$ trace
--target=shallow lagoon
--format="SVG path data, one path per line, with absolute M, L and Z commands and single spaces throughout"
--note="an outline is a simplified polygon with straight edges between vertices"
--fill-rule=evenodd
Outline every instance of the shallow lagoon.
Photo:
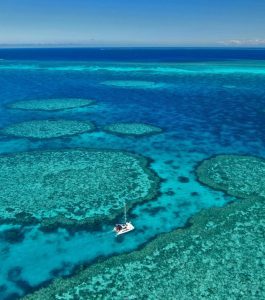
M 235 199 L 201 185 L 196 181 L 194 169 L 201 160 L 215 154 L 232 153 L 265 156 L 264 145 L 265 137 L 264 120 L 265 96 L 264 87 L 265 79 L 263 62 L 209 63 L 177 64 L 173 65 L 155 64 L 149 65 L 130 64 L 130 71 L 125 64 L 111 64 L 87 63 L 78 64 L 72 63 L 46 63 L 36 62 L 29 67 L 29 62 L 12 63 L 1 61 L 0 87 L 1 107 L 0 117 L 1 127 L 33 119 L 32 113 L 8 110 L 5 105 L 17 100 L 66 97 L 95 99 L 97 104 L 93 106 L 52 113 L 48 112 L 34 112 L 34 119 L 59 118 L 90 120 L 97 125 L 98 131 L 50 141 L 35 141 L 27 139 L 16 139 L 0 136 L 0 153 L 8 153 L 41 149 L 57 149 L 78 147 L 120 149 L 144 155 L 152 159 L 151 166 L 163 180 L 160 190 L 161 194 L 156 199 L 134 207 L 128 214 L 138 230 L 117 240 L 111 233 L 112 226 L 108 224 L 102 227 L 88 230 L 84 228 L 67 229 L 61 228 L 51 232 L 42 232 L 35 226 L 28 226 L 23 228 L 1 225 L 0 243 L 1 253 L 0 295 L 2 299 L 13 299 L 52 278 L 71 273 L 75 266 L 94 261 L 100 257 L 134 250 L 159 234 L 186 225 L 189 218 L 204 208 L 223 205 Z M 158 135 L 148 136 L 140 138 L 115 136 L 102 130 L 105 125 L 118 122 L 141 122 L 156 125 L 164 130 Z M 154 82 L 166 84 L 164 89 L 140 88 L 111 87 L 101 84 L 107 81 L 131 81 Z

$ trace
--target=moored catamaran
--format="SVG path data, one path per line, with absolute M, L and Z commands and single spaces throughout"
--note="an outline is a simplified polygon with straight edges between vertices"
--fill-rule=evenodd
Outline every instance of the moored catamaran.
M 131 222 L 129 221 L 127 221 L 126 204 L 126 202 L 124 202 L 124 223 L 120 223 L 116 224 L 114 228 L 113 229 L 114 232 L 116 232 L 116 236 L 126 233 L 127 233 L 135 229 L 135 228 Z

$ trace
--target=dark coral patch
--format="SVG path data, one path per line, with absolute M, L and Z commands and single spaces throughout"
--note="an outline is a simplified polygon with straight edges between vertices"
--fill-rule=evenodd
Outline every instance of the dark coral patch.
M 184 176 L 179 176 L 178 179 L 179 182 L 184 183 L 188 183 L 189 182 L 189 178 Z
M 196 197 L 194 196 L 199 196 L 199 193 L 197 192 L 191 192 L 191 196 Z
M 166 195 L 171 196 L 175 195 L 175 192 L 171 190 L 167 190 L 169 191 L 165 192 Z
M 21 229 L 17 229 L 14 228 L 0 232 L 0 239 L 2 239 L 8 242 L 9 243 L 19 243 L 23 241 L 24 239 L 24 234 L 22 230 Z
M 8 275 L 7 276 L 10 281 L 15 281 L 19 280 L 22 272 L 22 268 L 18 266 L 13 268 L 12 268 L 8 271 Z
M 157 214 L 162 211 L 165 211 L 165 208 L 160 206 L 156 207 L 148 208 L 143 209 L 143 211 L 148 213 L 152 216 L 156 215 Z
M 6 291 L 7 290 L 7 286 L 5 285 L 0 285 L 0 293 L 2 293 Z
M 172 166 L 173 169 L 176 170 L 180 168 L 179 166 Z
M 175 161 L 172 160 L 168 160 L 164 162 L 165 164 L 170 165 Z

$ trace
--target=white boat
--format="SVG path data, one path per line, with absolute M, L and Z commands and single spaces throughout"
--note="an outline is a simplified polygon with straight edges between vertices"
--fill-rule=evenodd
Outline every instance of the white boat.
M 116 232 L 116 236 L 129 232 L 135 229 L 131 222 L 125 222 L 127 223 L 118 224 L 115 226 L 113 230 Z
M 123 223 L 116 224 L 114 228 L 113 229 L 114 232 L 116 232 L 116 236 L 129 232 L 135 229 L 135 228 L 132 224 L 132 223 L 127 221 L 126 210 L 126 205 L 124 202 L 124 218 L 125 222 Z

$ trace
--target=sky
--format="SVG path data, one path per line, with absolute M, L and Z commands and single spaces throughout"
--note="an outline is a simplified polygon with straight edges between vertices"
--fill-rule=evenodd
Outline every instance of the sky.
M 228 45 L 235 46 L 265 46 L 265 0 L 0 0 L 0 44 L 38 44 L 42 45 L 49 44 L 66 44 L 100 46 L 224 46 Z

